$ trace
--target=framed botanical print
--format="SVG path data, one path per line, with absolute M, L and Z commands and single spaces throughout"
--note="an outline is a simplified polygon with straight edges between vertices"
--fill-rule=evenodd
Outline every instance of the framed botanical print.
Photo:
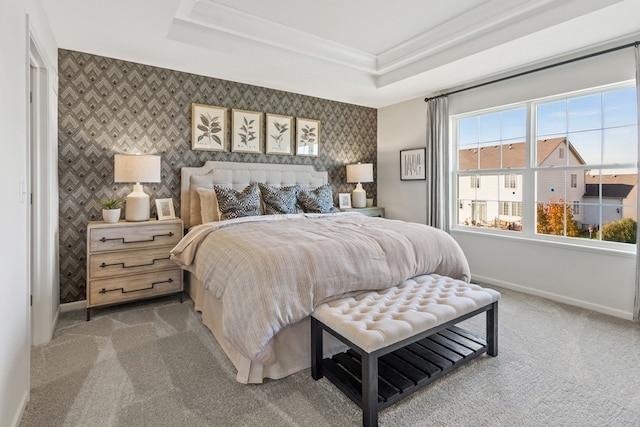
M 318 120 L 300 118 L 296 118 L 296 154 L 304 156 L 318 156 L 319 152 L 320 130 L 320 121 Z
M 232 151 L 236 152 L 255 153 L 261 153 L 262 131 L 262 113 L 237 109 L 232 109 Z
M 426 148 L 418 148 L 414 149 L 400 150 L 400 180 L 426 180 Z
M 266 113 L 266 147 L 265 152 L 268 154 L 280 154 L 289 155 L 293 154 L 293 117 Z
M 192 150 L 207 151 L 226 151 L 227 119 L 227 108 L 193 103 L 191 112 L 192 128 Z

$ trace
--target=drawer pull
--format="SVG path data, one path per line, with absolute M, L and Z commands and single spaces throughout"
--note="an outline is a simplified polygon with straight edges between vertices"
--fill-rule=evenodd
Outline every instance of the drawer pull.
M 150 239 L 142 240 L 126 241 L 124 237 L 114 238 L 109 238 L 103 237 L 98 241 L 103 242 L 103 243 L 107 241 L 122 240 L 122 244 L 135 243 L 150 242 L 155 241 L 156 237 L 170 237 L 174 236 L 174 232 L 170 232 L 166 234 L 162 234 L 154 235 Z
M 129 265 L 127 266 L 124 262 L 120 263 L 115 263 L 111 264 L 101 263 L 99 267 L 104 268 L 114 266 L 122 266 L 123 269 L 134 268 L 139 267 L 150 266 L 154 265 L 156 261 L 160 261 L 170 259 L 169 255 L 168 257 L 160 258 L 154 258 L 150 263 L 133 265 Z
M 102 288 L 99 292 L 99 293 L 104 294 L 108 292 L 119 291 L 124 294 L 124 293 L 128 293 L 142 291 L 154 289 L 155 285 L 157 284 L 168 283 L 172 283 L 173 279 L 169 278 L 168 280 L 157 282 L 153 282 L 150 287 L 132 290 L 126 290 L 123 288 L 108 289 Z

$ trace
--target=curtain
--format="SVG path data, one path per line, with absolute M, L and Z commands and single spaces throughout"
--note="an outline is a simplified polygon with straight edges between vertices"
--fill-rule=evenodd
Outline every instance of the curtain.
M 427 198 L 427 224 L 449 232 L 449 148 L 448 130 L 449 126 L 448 107 L 448 98 L 443 96 L 427 100 L 427 132 L 426 151 L 427 187 L 428 191 Z
M 633 317 L 635 321 L 640 321 L 640 234 L 637 229 L 636 258 L 636 283 Z M 637 42 L 635 48 L 636 70 L 636 88 L 638 120 L 638 143 L 640 148 L 640 48 Z M 638 197 L 637 208 L 637 212 L 640 212 L 640 197 Z M 636 183 L 636 187 L 638 187 L 638 183 Z M 640 150 L 638 150 L 639 154 Z

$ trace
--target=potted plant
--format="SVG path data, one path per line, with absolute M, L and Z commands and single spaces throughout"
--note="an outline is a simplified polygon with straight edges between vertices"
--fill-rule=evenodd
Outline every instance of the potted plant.
M 118 198 L 112 198 L 108 199 L 100 200 L 99 205 L 103 207 L 102 214 L 104 222 L 110 223 L 114 223 L 118 222 L 120 218 L 121 210 L 120 206 L 122 203 L 122 199 Z

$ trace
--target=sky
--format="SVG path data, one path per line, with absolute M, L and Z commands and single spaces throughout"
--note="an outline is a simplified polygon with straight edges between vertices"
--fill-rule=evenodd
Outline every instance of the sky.
M 637 107 L 635 86 L 618 88 L 597 93 L 535 104 L 535 123 L 536 139 L 542 139 L 566 136 L 571 143 L 588 165 L 600 165 L 605 164 L 611 166 L 636 163 L 638 158 L 637 139 Z M 506 144 L 525 141 L 527 114 L 525 106 L 512 109 L 463 119 L 459 121 L 459 141 L 461 149 L 487 145 Z

